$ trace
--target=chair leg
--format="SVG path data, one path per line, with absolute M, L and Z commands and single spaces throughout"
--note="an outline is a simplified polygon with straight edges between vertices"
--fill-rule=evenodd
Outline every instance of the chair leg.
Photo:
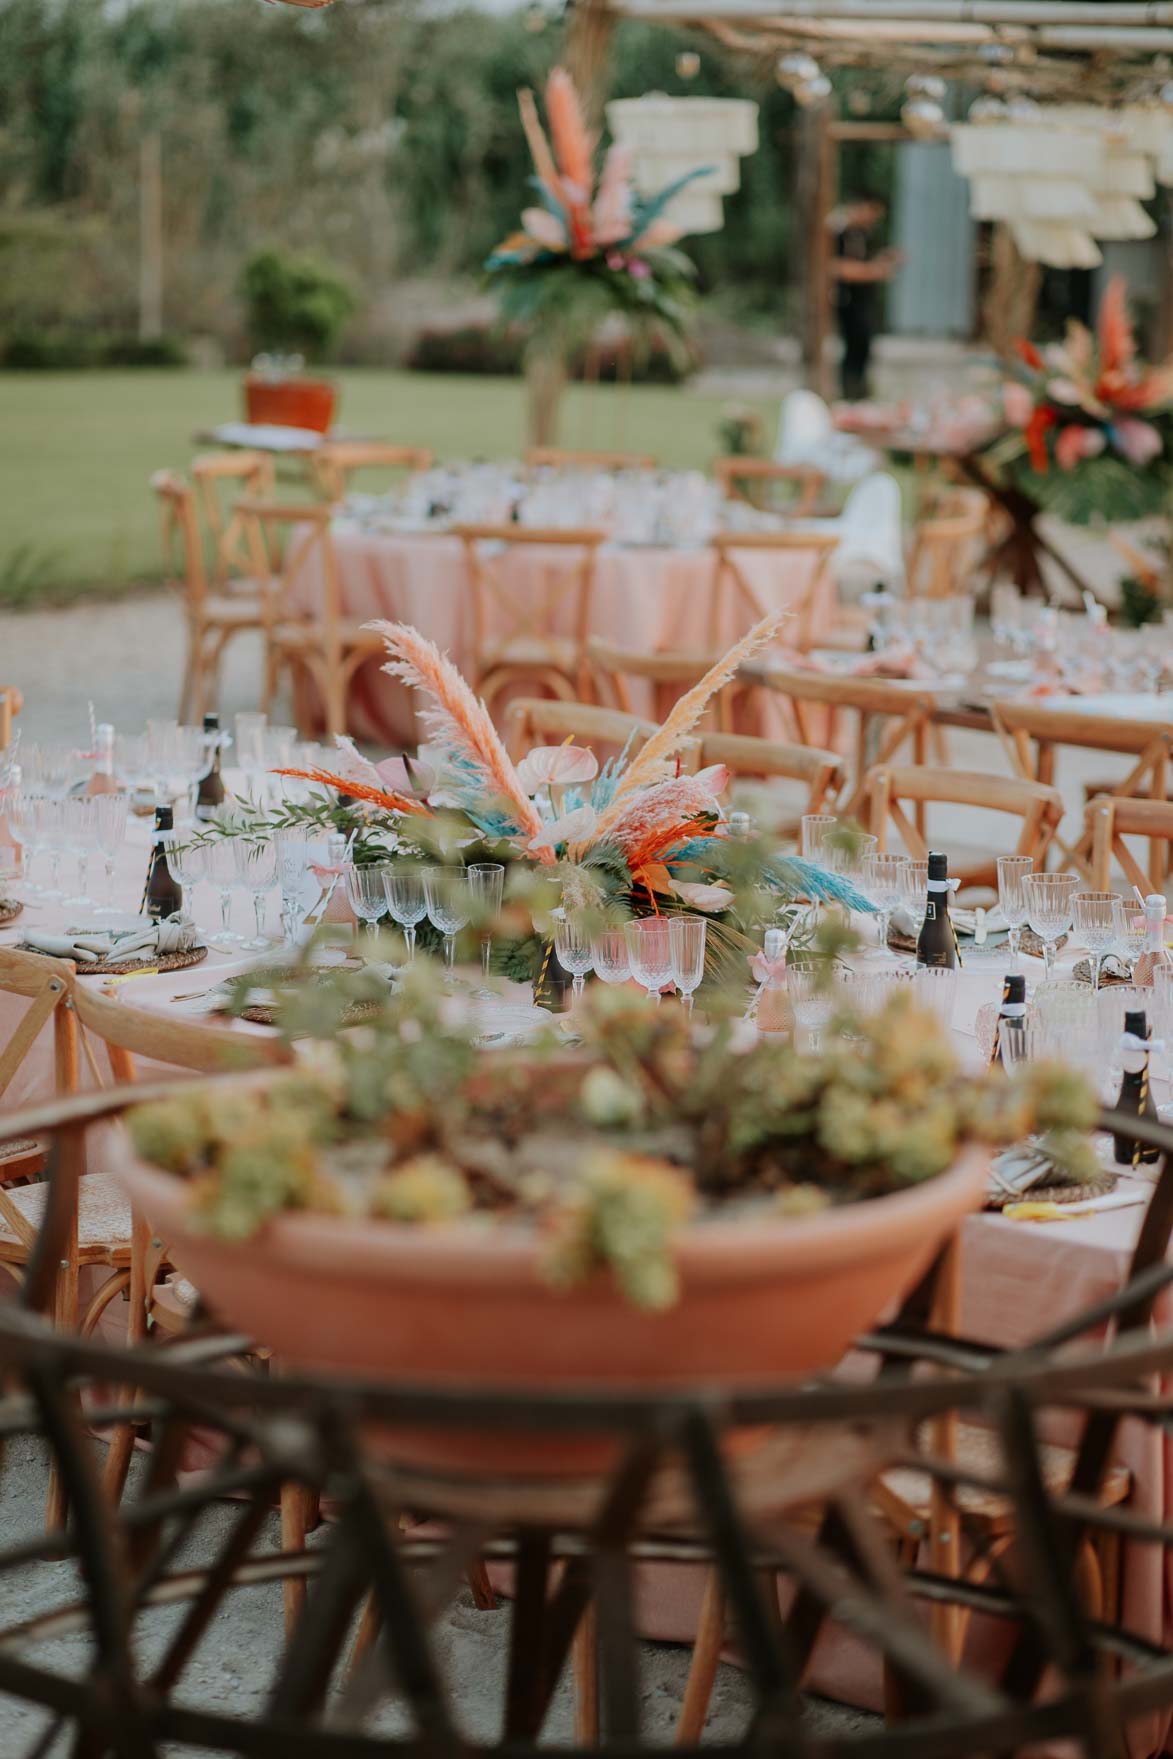
M 574 1686 L 574 1729 L 576 1745 L 582 1748 L 597 1747 L 599 1740 L 599 1688 L 597 1614 L 593 1600 L 584 1610 L 573 1640 L 572 1659 Z
M 316 1498 L 313 1492 L 301 1485 L 287 1483 L 282 1485 L 280 1497 L 281 1538 L 283 1552 L 303 1551 L 315 1508 Z M 286 1577 L 283 1583 L 284 1614 L 286 1635 L 290 1637 L 307 1602 L 307 1584 L 303 1578 Z
M 466 1573 L 467 1581 L 477 1610 L 484 1611 L 494 1610 L 497 1605 L 497 1597 L 493 1589 L 483 1557 L 477 1559 L 469 1567 Z
M 675 1746 L 694 1746 L 700 1743 L 708 1711 L 725 1635 L 726 1598 L 719 1571 L 712 1567 L 707 1575 L 686 1689 L 674 1739 Z

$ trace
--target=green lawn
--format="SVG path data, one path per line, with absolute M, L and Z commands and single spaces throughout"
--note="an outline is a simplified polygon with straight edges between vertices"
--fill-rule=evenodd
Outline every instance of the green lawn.
M 0 603 L 16 605 L 74 596 L 83 591 L 114 593 L 160 574 L 156 511 L 146 483 L 151 472 L 163 466 L 184 467 L 193 453 L 193 432 L 240 415 L 239 371 L 214 372 L 166 371 L 0 374 Z M 524 391 L 520 380 L 419 375 L 378 370 L 338 371 L 340 424 L 351 431 L 429 446 L 446 459 L 518 455 L 524 440 Z M 668 466 L 704 466 L 719 449 L 716 431 L 722 400 L 674 388 L 575 387 L 567 396 L 562 442 L 571 446 L 648 451 Z M 768 424 L 776 418 L 773 406 L 763 406 Z

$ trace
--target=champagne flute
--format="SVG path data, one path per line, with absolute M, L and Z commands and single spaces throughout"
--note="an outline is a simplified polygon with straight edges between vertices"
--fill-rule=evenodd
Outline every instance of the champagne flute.
M 64 799 L 46 795 L 38 801 L 36 810 L 41 841 L 48 853 L 50 866 L 50 885 L 42 890 L 42 896 L 49 900 L 59 901 L 64 897 L 59 882 L 60 864 L 64 846 Z
M 97 847 L 103 859 L 105 871 L 105 901 L 97 913 L 104 916 L 115 914 L 114 897 L 114 872 L 116 859 L 124 841 L 131 797 L 127 793 L 119 791 L 96 796 L 94 801 Z M 186 883 L 175 873 L 181 884 Z
M 908 864 L 906 856 L 897 853 L 871 852 L 865 857 L 862 877 L 865 890 L 871 901 L 876 905 L 879 918 L 878 949 L 881 956 L 887 955 L 889 926 L 892 914 L 904 895 L 905 871 Z
M 677 915 L 669 918 L 669 935 L 671 955 L 671 974 L 676 987 L 682 993 L 684 1007 L 691 1017 L 694 1005 L 694 993 L 703 979 L 706 945 L 707 923 L 703 916 L 689 915 Z
M 404 931 L 408 964 L 413 963 L 415 955 L 417 926 L 427 913 L 427 904 L 422 870 L 417 866 L 405 864 L 397 866 L 380 866 L 389 912 L 393 919 Z
M 582 995 L 585 983 L 585 975 L 592 970 L 593 956 L 590 936 L 580 912 L 567 912 L 563 910 L 555 914 L 555 951 L 562 968 L 572 975 L 572 996 L 575 1001 Z
M 1119 941 L 1122 926 L 1123 902 L 1117 894 L 1105 891 L 1083 891 L 1075 894 L 1072 900 L 1072 920 L 1075 937 L 1088 949 L 1093 991 L 1100 988 L 1101 970 L 1104 957 Z
M 301 886 L 308 867 L 310 854 L 310 840 L 307 831 L 295 828 L 278 831 L 273 838 L 277 852 L 278 877 L 281 893 L 281 914 L 283 935 L 287 943 L 295 940 L 300 920 Z
M 208 943 L 218 948 L 240 947 L 243 937 L 231 929 L 230 924 L 232 893 L 237 883 L 238 871 L 235 850 L 236 836 L 222 835 L 215 838 L 208 844 L 208 858 L 207 877 L 219 893 L 221 922 L 219 934 Z
M 488 988 L 492 943 L 491 927 L 499 915 L 503 902 L 505 867 L 499 863 L 474 863 L 466 869 L 471 900 L 482 927 L 481 946 L 482 988 L 479 993 L 483 997 L 491 997 L 493 992 Z
M 1072 901 L 1080 883 L 1076 875 L 1061 873 L 1029 873 L 1024 877 L 1023 884 L 1029 925 L 1043 942 L 1045 979 L 1053 974 L 1057 942 L 1072 926 Z
M 69 797 L 62 802 L 63 816 L 63 841 L 66 851 L 74 856 L 77 864 L 77 890 L 64 900 L 67 907 L 80 907 L 92 905 L 93 901 L 88 894 L 88 872 L 90 853 L 96 849 L 96 825 L 92 799 L 86 796 Z
M 356 916 L 366 924 L 368 936 L 373 939 L 378 935 L 378 920 L 388 909 L 387 893 L 383 877 L 383 863 L 350 863 L 344 869 L 344 881 L 348 900 Z
M 624 931 L 632 974 L 659 1006 L 663 987 L 672 977 L 671 946 L 667 919 L 659 915 L 630 921 L 625 924 Z
M 195 922 L 195 889 L 199 881 L 208 878 L 209 862 L 209 845 L 177 835 L 164 838 L 164 848 L 171 873 L 183 890 L 183 912 Z M 115 800 L 118 796 L 103 796 L 102 800 Z
M 442 866 L 426 869 L 423 875 L 427 914 L 432 923 L 443 936 L 444 962 L 449 979 L 453 978 L 456 934 L 469 923 L 471 912 L 471 899 L 464 867 Z
M 611 927 L 602 930 L 592 938 L 592 957 L 595 974 L 606 984 L 615 985 L 626 982 L 632 977 L 632 972 L 627 940 L 623 927 Z
M 1026 924 L 1028 912 L 1024 882 L 1033 869 L 1033 858 L 1023 855 L 1010 855 L 997 857 L 997 869 L 999 905 L 1008 927 L 1008 943 L 1011 964 L 1016 970 L 1020 962 L 1020 945 L 1022 928 Z

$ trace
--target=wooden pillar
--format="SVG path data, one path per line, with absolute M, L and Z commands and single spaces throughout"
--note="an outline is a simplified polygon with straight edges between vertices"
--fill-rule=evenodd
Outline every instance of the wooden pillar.
M 608 0 L 568 0 L 563 60 L 577 87 L 588 126 L 595 130 L 601 129 L 604 119 L 604 107 L 608 86 L 609 59 L 613 20 Z
M 805 243 L 804 255 L 802 342 L 804 378 L 808 386 L 826 399 L 831 396 L 831 373 L 825 350 L 829 338 L 831 309 L 830 244 L 827 221 L 835 199 L 837 144 L 833 133 L 830 106 L 822 103 L 803 113 L 798 139 L 799 162 L 798 173 L 799 210 Z

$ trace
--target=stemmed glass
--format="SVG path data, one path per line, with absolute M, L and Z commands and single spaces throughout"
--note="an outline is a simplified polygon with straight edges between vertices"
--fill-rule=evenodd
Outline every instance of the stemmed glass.
M 392 918 L 404 931 L 408 964 L 413 963 L 415 955 L 417 925 L 427 915 L 427 904 L 422 871 L 415 865 L 381 866 L 379 870 L 383 879 L 388 910 Z
M 271 838 L 246 835 L 233 839 L 239 883 L 252 896 L 255 928 L 254 938 L 243 940 L 242 946 L 245 950 L 259 950 L 269 947 L 270 941 L 264 930 L 265 895 L 277 882 L 277 849 Z
M 1019 965 L 1021 932 L 1027 920 L 1028 911 L 1024 880 L 1033 872 L 1033 858 L 1022 855 L 1009 855 L 997 857 L 997 868 L 999 905 L 1008 927 L 1008 939 L 1010 962 L 1016 969 Z
M 59 881 L 60 864 L 64 846 L 64 801 L 60 798 L 45 796 L 37 799 L 36 812 L 41 845 L 48 851 L 50 866 L 50 885 L 43 889 L 42 894 L 48 900 L 60 900 L 64 896 Z
M 77 891 L 63 902 L 70 907 L 89 906 L 94 903 L 88 894 L 88 870 L 90 854 L 96 849 L 96 825 L 92 799 L 88 797 L 70 797 L 62 802 L 63 824 L 62 840 L 64 848 L 75 857 L 77 864 Z
M 453 976 L 456 934 L 469 923 L 471 912 L 471 901 L 466 873 L 463 867 L 445 866 L 426 869 L 423 876 L 427 915 L 434 926 L 442 933 L 445 965 L 449 978 Z
M 262 712 L 242 712 L 235 715 L 234 726 L 237 765 L 244 772 L 246 789 L 251 794 L 255 790 L 258 776 L 263 772 L 265 763 L 265 734 L 267 726 L 267 714 Z
M 1088 949 L 1093 989 L 1099 990 L 1103 958 L 1118 943 L 1122 927 L 1123 902 L 1117 894 L 1105 891 L 1083 891 L 1075 894 L 1072 900 L 1073 930 L 1077 940 Z
M 572 975 L 572 996 L 576 1001 L 583 993 L 586 975 L 593 968 L 593 954 L 590 936 L 581 913 L 561 911 L 555 917 L 555 951 L 562 968 Z
M 97 848 L 103 859 L 105 871 L 106 893 L 105 903 L 99 907 L 98 915 L 115 915 L 114 896 L 114 872 L 116 859 L 124 841 L 130 802 L 129 797 L 124 791 L 94 796 Z M 185 883 L 176 871 L 176 878 Z
M 685 1009 L 691 1017 L 694 1004 L 694 993 L 704 977 L 707 923 L 704 917 L 692 915 L 678 915 L 669 918 L 669 935 L 671 955 L 671 976 L 682 996 Z
M 300 919 L 301 899 L 301 886 L 309 864 L 310 844 L 308 835 L 304 830 L 289 829 L 276 832 L 273 839 L 277 852 L 278 880 L 281 892 L 281 912 L 283 936 L 287 943 L 295 940 Z
M 628 981 L 632 974 L 628 945 L 624 927 L 604 928 L 592 938 L 591 948 L 594 972 L 605 984 L 616 985 Z
M 649 996 L 659 1005 L 663 986 L 671 979 L 672 971 L 671 945 L 667 918 L 655 916 L 630 921 L 623 925 L 631 973 L 647 991 Z
M 499 863 L 474 863 L 466 869 L 471 900 L 481 925 L 482 997 L 490 997 L 492 992 L 488 987 L 492 946 L 491 926 L 498 918 L 503 902 L 505 871 L 504 865 Z
M 356 916 L 367 925 L 368 936 L 374 938 L 378 932 L 378 919 L 388 911 L 387 891 L 383 876 L 383 864 L 377 863 L 358 864 L 351 862 L 343 869 L 347 898 Z
M 243 937 L 230 928 L 232 892 L 238 881 L 238 868 L 235 850 L 236 836 L 227 835 L 214 838 L 208 845 L 207 878 L 218 891 L 221 917 L 220 933 L 209 943 L 214 946 L 227 948 L 241 945 Z
M 195 922 L 195 889 L 198 883 L 209 876 L 209 845 L 190 840 L 184 835 L 177 834 L 163 839 L 168 868 L 183 890 L 183 913 Z M 113 862 L 108 860 L 108 876 L 112 876 Z M 101 800 L 116 800 L 119 796 L 102 796 Z
M 896 853 L 872 852 L 865 857 L 862 876 L 865 890 L 871 901 L 876 905 L 879 919 L 878 950 L 881 956 L 887 956 L 889 927 L 892 913 L 904 897 L 905 873 L 908 864 L 907 857 Z
M 1052 975 L 1056 953 L 1056 943 L 1071 927 L 1073 898 L 1080 883 L 1076 875 L 1062 873 L 1028 873 L 1022 881 L 1029 925 L 1043 942 L 1045 979 Z

